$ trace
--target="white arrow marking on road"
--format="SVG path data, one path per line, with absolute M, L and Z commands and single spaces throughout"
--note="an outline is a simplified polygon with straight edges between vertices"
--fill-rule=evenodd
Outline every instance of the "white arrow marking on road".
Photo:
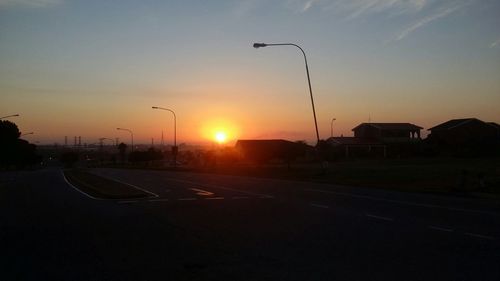
M 195 194 L 202 196 L 211 196 L 215 194 L 213 193 L 205 190 L 194 188 L 189 188 L 192 190 L 198 193 Z

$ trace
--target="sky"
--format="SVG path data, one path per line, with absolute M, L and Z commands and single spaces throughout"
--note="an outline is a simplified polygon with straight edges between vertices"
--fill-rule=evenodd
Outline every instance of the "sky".
M 450 119 L 475 117 L 485 121 L 500 122 L 500 0 L 490 0 L 198 0 L 136 0 L 0 0 L 0 115 L 21 114 L 9 119 L 17 124 L 23 133 L 35 132 L 24 137 L 31 142 L 63 144 L 65 135 L 71 141 L 74 136 L 82 136 L 82 142 L 92 143 L 103 137 L 127 141 L 130 135 L 116 127 L 132 129 L 135 143 L 159 142 L 163 131 L 166 144 L 173 143 L 173 113 L 150 108 L 156 106 L 172 109 L 177 115 L 177 143 L 197 144 L 213 142 L 216 131 L 225 131 L 230 143 L 237 139 L 273 139 L 304 140 L 314 145 L 316 137 L 311 103 L 302 53 L 294 46 L 272 46 L 256 49 L 252 47 L 254 42 L 299 44 L 307 54 L 320 138 L 330 138 L 332 119 L 334 136 L 352 136 L 351 129 L 363 122 L 409 122 L 427 129 Z

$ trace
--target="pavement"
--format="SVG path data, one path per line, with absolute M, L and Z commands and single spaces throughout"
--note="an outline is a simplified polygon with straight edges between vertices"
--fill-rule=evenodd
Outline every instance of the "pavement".
M 96 200 L 78 190 L 66 181 L 60 169 L 52 168 L 38 171 L 0 172 L 0 243 L 1 249 L 0 280 L 500 280 L 500 202 L 493 200 L 464 198 L 395 192 L 375 189 L 346 187 L 324 184 L 232 176 L 164 171 L 106 169 L 92 169 L 92 173 L 154 193 L 152 198 L 133 200 Z

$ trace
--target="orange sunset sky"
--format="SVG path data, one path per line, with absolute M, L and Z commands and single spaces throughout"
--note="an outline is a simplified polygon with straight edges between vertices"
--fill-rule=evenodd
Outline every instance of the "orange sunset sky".
M 230 144 L 241 138 L 304 140 L 311 144 L 315 143 L 314 125 L 303 58 L 299 50 L 288 46 L 253 49 L 253 42 L 279 43 L 288 42 L 299 44 L 307 53 L 321 139 L 330 137 L 330 120 L 335 117 L 334 135 L 352 136 L 351 129 L 363 122 L 409 122 L 427 129 L 449 119 L 475 117 L 482 120 L 500 123 L 500 32 L 500 3 L 496 1 L 298 1 L 116 1 L 13 0 L 0 2 L 0 115 L 21 114 L 11 119 L 24 132 L 35 132 L 27 140 L 42 143 L 63 143 L 66 135 L 71 143 L 74 136 L 82 136 L 82 142 L 92 143 L 103 137 L 129 140 L 128 132 L 116 131 L 117 127 L 132 129 L 136 143 L 159 142 L 163 130 L 166 143 L 173 143 L 173 118 L 171 112 L 152 110 L 152 106 L 168 107 L 177 113 L 177 142 L 195 144 L 213 142 L 216 131 L 225 131 Z

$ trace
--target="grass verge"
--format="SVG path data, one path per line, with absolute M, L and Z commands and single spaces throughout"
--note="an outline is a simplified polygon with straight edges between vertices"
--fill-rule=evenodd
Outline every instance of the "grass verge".
M 136 188 L 130 185 L 125 184 L 106 178 L 92 174 L 84 170 L 74 169 L 64 171 L 64 174 L 67 180 L 74 186 L 83 192 L 97 199 L 133 199 L 153 197 L 153 194 L 151 194 Z

